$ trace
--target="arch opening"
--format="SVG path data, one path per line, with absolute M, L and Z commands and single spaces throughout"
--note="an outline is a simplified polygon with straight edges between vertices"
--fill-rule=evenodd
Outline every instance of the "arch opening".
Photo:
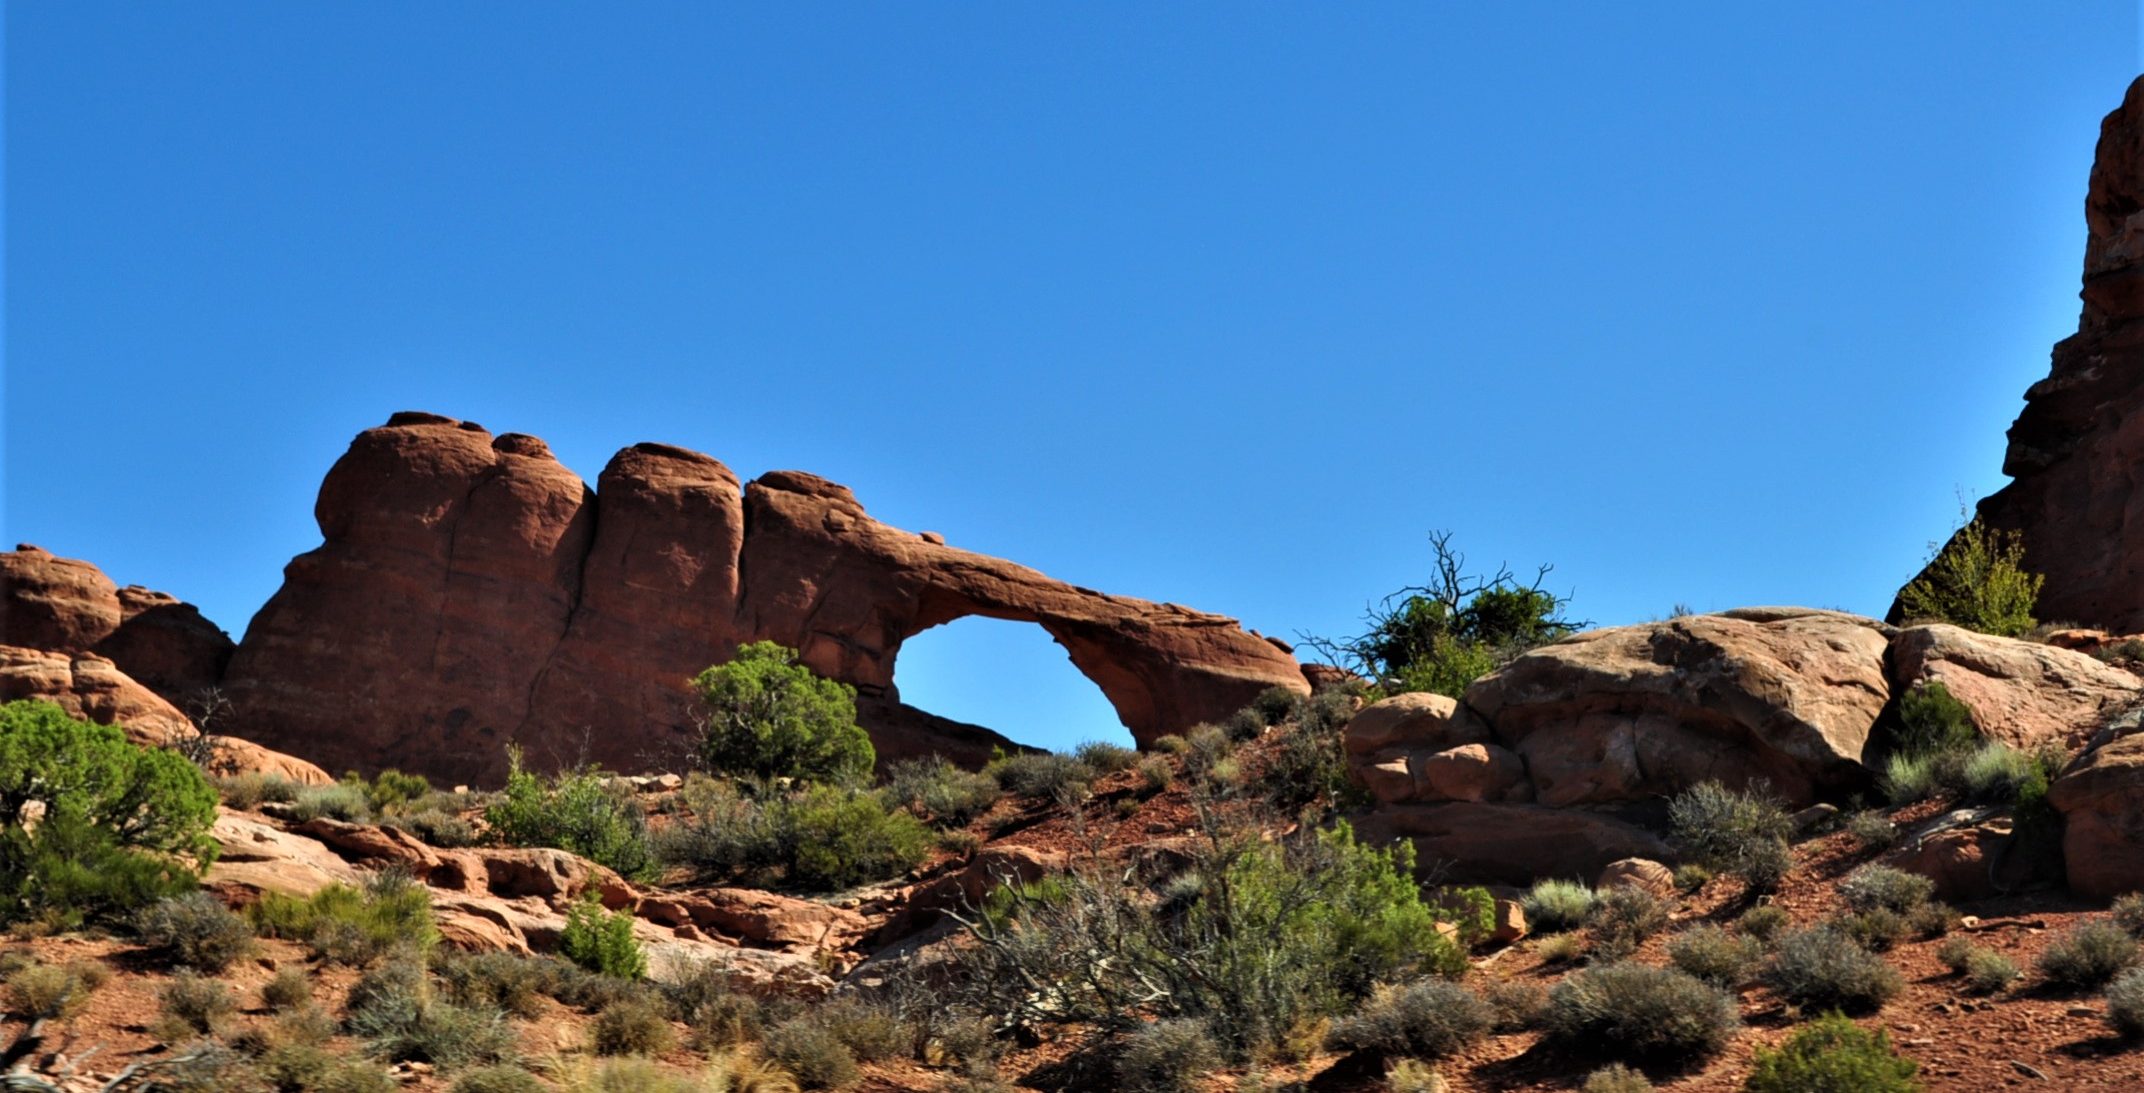
M 1066 751 L 1090 739 L 1132 747 L 1134 739 L 1103 692 L 1074 665 L 1063 646 L 1038 624 L 967 615 L 923 630 L 902 642 L 894 661 L 894 683 L 901 702 L 936 715 L 989 728 L 1023 745 Z

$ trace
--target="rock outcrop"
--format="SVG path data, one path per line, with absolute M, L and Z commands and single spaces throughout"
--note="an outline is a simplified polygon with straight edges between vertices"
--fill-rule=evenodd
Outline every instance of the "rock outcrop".
M 238 733 L 341 769 L 397 766 L 452 781 L 497 782 L 511 743 L 542 767 L 594 760 L 619 769 L 673 768 L 693 729 L 686 680 L 747 641 L 771 639 L 796 648 L 815 671 L 855 685 L 882 761 L 932 753 L 976 763 L 1009 740 L 900 705 L 892 676 L 902 642 L 925 629 L 972 614 L 1039 624 L 1061 644 L 1142 741 L 1223 717 L 1269 686 L 1309 689 L 1291 654 L 1224 617 L 1076 588 L 1020 566 L 877 523 L 846 488 L 808 474 L 775 471 L 745 486 L 717 460 L 683 449 L 644 443 L 617 453 L 592 490 L 558 462 L 540 440 L 428 414 L 405 413 L 361 434 L 328 474 L 315 510 L 325 542 L 289 563 L 282 588 L 254 619 L 223 677 Z
M 65 654 L 92 654 L 111 662 L 135 682 L 182 710 L 219 681 L 234 647 L 228 636 L 204 618 L 196 608 L 169 595 L 136 586 L 119 587 L 96 566 L 86 561 L 58 557 L 31 544 L 20 544 L 15 551 L 0 553 L 0 645 Z
M 2140 680 L 2130 672 L 2104 664 L 2090 655 L 2046 644 L 1993 637 L 1946 624 L 1906 628 L 1892 645 L 1892 684 L 1901 692 L 1923 682 L 1939 682 L 1970 710 L 1982 734 L 2026 750 L 2050 743 L 2074 751 L 2115 714 L 2138 702 Z
M 2050 373 L 2025 392 L 2026 405 L 2010 429 L 2003 471 L 2014 481 L 1979 503 L 1978 514 L 1991 526 L 2023 533 L 2026 567 L 2047 577 L 2036 611 L 2041 618 L 2092 625 L 2116 632 L 2144 631 L 2144 514 L 2135 474 L 2144 461 L 2144 78 L 2131 85 L 2122 105 L 2104 119 L 2084 207 L 2087 231 L 2078 332 L 2054 346 Z

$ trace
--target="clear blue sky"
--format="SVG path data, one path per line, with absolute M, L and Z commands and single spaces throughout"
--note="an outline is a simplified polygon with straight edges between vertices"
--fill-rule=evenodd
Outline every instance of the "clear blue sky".
M 1749 603 L 1809 603 L 1879 613 L 1969 497 L 1999 486 L 2003 432 L 2077 314 L 2083 195 L 2097 123 L 2139 68 L 2134 3 L 846 5 L 16 3 L 6 13 L 5 541 L 29 541 L 196 602 L 235 635 L 318 533 L 310 512 L 318 481 L 355 432 L 411 407 L 538 435 L 589 478 L 620 445 L 655 439 L 711 452 L 745 475 L 801 467 L 851 485 L 878 517 L 1094 587 L 1230 613 L 1269 633 L 1348 631 L 1367 599 L 1422 575 L 1425 531 L 1449 527 L 1478 563 L 1551 561 L 1578 614 L 1606 624 Z M 918 637 L 899 664 L 906 698 L 1046 744 L 1119 733 L 1104 703 L 1037 628 L 971 621 Z

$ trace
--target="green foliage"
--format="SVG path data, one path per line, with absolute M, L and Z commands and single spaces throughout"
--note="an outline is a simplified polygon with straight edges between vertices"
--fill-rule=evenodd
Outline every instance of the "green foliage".
M 505 790 L 485 812 L 486 822 L 501 840 L 516 846 L 564 849 L 611 868 L 628 879 L 652 880 L 656 865 L 646 834 L 646 816 L 636 797 L 596 768 L 585 768 L 564 772 L 547 779 L 524 769 L 515 750 Z
M 1776 1051 L 1758 1047 L 1754 1053 L 1752 1070 L 1743 1087 L 1746 1093 L 1917 1093 L 1924 1087 L 1916 1078 L 1917 1064 L 1894 1053 L 1884 1030 L 1864 1030 L 1839 1013 L 1830 1013 L 1800 1028 Z
M 2059 755 L 2043 756 L 2013 748 L 1992 740 L 1968 756 L 1962 770 L 1963 796 L 1969 801 L 1985 804 L 2015 804 L 2031 791 L 2043 797 L 2053 774 L 2060 767 Z
M 876 760 L 868 735 L 856 723 L 853 686 L 818 676 L 799 661 L 796 652 L 771 641 L 744 644 L 730 661 L 708 668 L 692 681 L 709 715 L 699 754 L 706 770 L 764 784 L 788 777 L 818 782 L 846 782 L 866 775 Z
M 1845 826 L 1848 833 L 1858 847 L 1865 852 L 1873 852 L 1887 849 L 1896 843 L 1900 835 L 1897 825 L 1880 812 L 1871 810 L 1855 811 L 1849 818 Z
M 1954 907 L 1939 901 L 1930 901 L 1914 907 L 1905 914 L 1906 930 L 1922 940 L 1929 940 L 1944 936 L 1959 923 L 1962 917 Z
M 1134 749 L 1103 741 L 1087 741 L 1078 745 L 1074 752 L 1074 758 L 1083 765 L 1101 775 L 1130 769 L 1139 761 L 1139 753 Z
M 460 1007 L 437 997 L 421 963 L 395 959 L 365 973 L 350 990 L 346 1026 L 350 1034 L 365 1041 L 370 1052 L 391 1062 L 425 1062 L 450 1069 L 505 1062 L 515 1054 L 515 1035 L 499 1011 Z
M 1275 686 L 1262 691 L 1246 708 L 1254 713 L 1265 726 L 1274 726 L 1300 718 L 1307 698 L 1291 688 Z
M 1731 995 L 1676 969 L 1617 962 L 1572 973 L 1551 990 L 1545 1022 L 1551 1038 L 1596 1049 L 1608 1044 L 1631 1060 L 1660 1059 L 1687 1060 L 1710 1056 L 1726 1045 L 1740 1025 L 1737 1002 Z
M 1538 934 L 1553 933 L 1576 929 L 1591 918 L 1599 898 L 1592 889 L 1581 882 L 1552 878 L 1537 881 L 1521 901 L 1529 929 Z
M 1897 753 L 1922 756 L 1969 750 L 1979 744 L 1981 737 L 1969 708 L 1953 696 L 1944 683 L 1927 679 L 1916 684 L 1900 697 L 1898 712 L 1900 727 L 1893 749 Z
M 547 1093 L 549 1087 L 527 1070 L 519 1066 L 508 1064 L 479 1067 L 461 1074 L 450 1089 L 450 1093 Z
M 363 788 L 346 781 L 323 786 L 306 786 L 299 789 L 292 804 L 291 813 L 295 819 L 303 822 L 324 818 L 347 822 L 363 822 L 371 819 L 371 808 Z
M 885 792 L 889 801 L 939 825 L 963 826 L 986 810 L 1000 797 L 999 783 L 988 774 L 964 770 L 939 757 L 898 761 L 887 771 Z
M 1790 816 L 1760 782 L 1743 791 L 1734 791 L 1717 782 L 1707 780 L 1679 794 L 1670 801 L 1670 817 L 1676 841 L 1708 867 L 1739 876 L 1755 891 L 1763 892 L 1775 889 L 1791 863 L 1786 841 L 1794 827 Z
M 1886 952 L 1909 931 L 1905 916 L 1887 907 L 1874 907 L 1868 910 L 1849 914 L 1831 921 L 1830 925 L 1844 933 L 1860 946 L 1872 952 Z
M 1737 921 L 1735 928 L 1767 945 L 1789 925 L 1790 919 L 1784 908 L 1771 904 L 1763 904 L 1749 909 Z
M 1195 1093 L 1202 1079 L 1220 1067 L 1222 1057 L 1205 1022 L 1190 1019 L 1161 1020 L 1140 1028 L 1121 1043 L 1116 1058 L 1116 1075 L 1123 1088 L 1158 1093 Z
M 559 990 L 561 964 L 554 958 L 495 951 L 469 953 L 450 953 L 434 965 L 449 1000 L 466 1007 L 500 1010 L 523 1019 L 539 1016 L 542 998 Z
M 1988 634 L 2012 637 L 2024 636 L 2038 624 L 2032 614 L 2045 577 L 2023 570 L 2024 545 L 2018 533 L 1990 527 L 1976 516 L 1957 532 L 1934 556 L 1924 571 L 1900 592 L 1899 607 L 1908 620 L 1938 620 Z
M 398 806 L 421 799 L 431 793 L 431 786 L 423 776 L 405 773 L 395 769 L 387 769 L 369 783 L 353 770 L 344 776 L 343 783 L 357 789 L 364 797 L 367 805 L 373 813 L 380 814 Z
M 1307 806 L 1319 804 L 1332 812 L 1367 803 L 1366 793 L 1349 780 L 1349 764 L 1340 735 L 1355 711 L 1353 698 L 1342 690 L 1326 689 L 1300 704 L 1293 727 L 1280 734 L 1270 756 L 1263 781 L 1268 803 L 1283 814 L 1294 815 Z
M 762 1045 L 767 1057 L 787 1070 L 804 1090 L 844 1089 L 855 1084 L 860 1077 L 854 1054 L 827 1025 L 798 1016 L 767 1030 Z
M 457 814 L 435 808 L 424 808 L 381 818 L 382 825 L 407 832 L 431 846 L 443 848 L 463 848 L 478 845 L 478 835 L 474 826 Z
M 196 871 L 213 861 L 218 846 L 206 833 L 215 816 L 217 795 L 197 767 L 173 751 L 140 747 L 128 742 L 120 729 L 70 718 L 58 705 L 39 700 L 20 700 L 0 705 L 0 925 L 34 919 L 65 928 L 87 921 L 118 922 L 153 901 L 191 889 Z
M 1755 938 L 1733 932 L 1714 924 L 1705 924 L 1693 928 L 1670 940 L 1666 951 L 1674 966 L 1695 977 L 1715 986 L 1733 988 L 1747 980 L 1762 956 L 1762 944 Z
M 333 883 L 304 898 L 269 891 L 245 912 L 259 935 L 307 943 L 316 956 L 340 963 L 367 965 L 401 948 L 425 952 L 438 942 L 427 889 L 401 873 L 389 871 L 368 878 L 363 888 Z
M 1021 752 L 995 759 L 984 769 L 1005 792 L 1018 797 L 1060 800 L 1083 795 L 1096 776 L 1094 770 L 1073 756 L 1049 752 Z
M 1333 1023 L 1327 1043 L 1337 1050 L 1373 1052 L 1386 1057 L 1446 1058 L 1480 1040 L 1492 1028 L 1496 1014 L 1486 1002 L 1467 988 L 1442 979 L 1430 978 L 1378 989 L 1357 1013 Z
M 1839 894 L 1849 908 L 1860 912 L 1881 908 L 1902 914 L 1926 903 L 1934 894 L 1934 882 L 1930 878 L 1881 864 L 1868 864 L 1855 869 L 1838 887 Z
M 13 1017 L 24 1020 L 63 1020 L 78 1014 L 90 997 L 109 980 L 110 973 L 101 963 L 85 962 L 63 965 L 43 964 L 34 961 L 8 972 L 5 983 L 6 1012 Z
M 889 811 L 875 795 L 835 786 L 817 786 L 777 802 L 768 809 L 776 841 L 776 860 L 790 886 L 813 890 L 833 890 L 896 876 L 921 863 L 934 843 L 928 827 L 906 813 Z
M 1174 777 L 1174 769 L 1165 757 L 1151 756 L 1140 761 L 1137 768 L 1141 780 L 1140 789 L 1147 796 L 1159 794 L 1167 789 Z
M 1551 567 L 1542 566 L 1533 585 L 1521 585 L 1506 567 L 1488 576 L 1465 573 L 1465 556 L 1452 549 L 1450 532 L 1434 532 L 1429 537 L 1434 556 L 1432 577 L 1427 584 L 1399 589 L 1365 611 L 1366 631 L 1341 640 L 1305 636 L 1306 644 L 1356 672 L 1402 691 L 1431 691 L 1457 697 L 1466 685 L 1529 648 L 1565 637 L 1584 625 L 1561 616 L 1568 600 L 1539 589 Z
M 2116 897 L 2110 905 L 2111 921 L 2133 937 L 2144 938 L 2144 894 L 2132 892 Z
M 598 1013 L 591 1029 L 591 1044 L 596 1054 L 606 1056 L 631 1055 L 660 1055 L 676 1045 L 676 1033 L 658 1001 L 651 998 L 629 997 L 613 1002 Z
M 302 970 L 292 967 L 286 967 L 279 970 L 261 989 L 263 1004 L 272 1011 L 279 1013 L 299 1009 L 312 1001 L 311 979 Z
M 237 810 L 253 810 L 263 803 L 272 802 L 288 803 L 296 800 L 301 786 L 281 776 L 254 772 L 246 772 L 232 776 L 216 778 L 212 780 L 225 806 Z
M 1782 934 L 1761 978 L 1782 997 L 1805 1010 L 1842 1009 L 1852 1012 L 1879 1009 L 1904 988 L 1903 978 L 1899 972 L 1841 930 L 1829 925 Z
M 2106 992 L 2106 1019 L 2118 1034 L 2126 1039 L 2144 1038 L 2144 969 L 2133 969 L 2123 973 L 2113 980 Z
M 633 933 L 634 916 L 628 911 L 607 912 L 591 890 L 570 909 L 559 942 L 559 954 L 581 968 L 604 975 L 631 980 L 644 978 L 647 968 L 646 957 Z
M 1936 955 L 1951 971 L 1962 976 L 1969 991 L 1976 994 L 1993 994 L 2006 988 L 2022 975 L 2016 964 L 2001 954 L 1958 938 L 1950 938 L 1937 948 Z
M 2042 950 L 2036 965 L 2043 977 L 2056 986 L 2073 990 L 2087 990 L 2101 987 L 2138 962 L 2139 942 L 2112 922 L 2093 921 L 2074 928 Z
M 1438 889 L 1424 900 L 1439 921 L 1451 923 L 1458 929 L 1461 945 L 1474 946 L 1489 940 L 1495 928 L 1495 897 L 1484 888 L 1476 886 L 1449 886 Z
M 204 892 L 198 892 L 162 900 L 143 910 L 136 920 L 136 928 L 145 943 L 168 954 L 175 963 L 209 974 L 221 974 L 230 964 L 252 952 L 255 932 L 245 919 L 227 909 L 220 901 Z

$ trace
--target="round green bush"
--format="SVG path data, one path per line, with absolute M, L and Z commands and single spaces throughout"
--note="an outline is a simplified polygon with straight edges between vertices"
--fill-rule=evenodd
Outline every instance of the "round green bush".
M 819 676 L 799 661 L 796 652 L 769 640 L 742 645 L 730 661 L 708 668 L 692 680 L 709 716 L 700 751 L 701 762 L 711 772 L 768 782 L 784 777 L 835 783 L 859 777 L 870 771 L 876 755 L 866 732 L 857 725 L 853 686 Z
M 1746 1093 L 1918 1093 L 1923 1087 L 1916 1077 L 1917 1063 L 1895 1055 L 1883 1030 L 1864 1030 L 1839 1013 L 1831 1013 L 1796 1031 L 1776 1052 L 1759 1047 L 1754 1054 L 1752 1071 L 1744 1086 Z
M 1805 1009 L 1832 1008 L 1859 1011 L 1878 1009 L 1904 989 L 1903 976 L 1880 957 L 1867 950 L 1846 933 L 1828 925 L 1783 934 L 1761 978 L 1785 999 Z

